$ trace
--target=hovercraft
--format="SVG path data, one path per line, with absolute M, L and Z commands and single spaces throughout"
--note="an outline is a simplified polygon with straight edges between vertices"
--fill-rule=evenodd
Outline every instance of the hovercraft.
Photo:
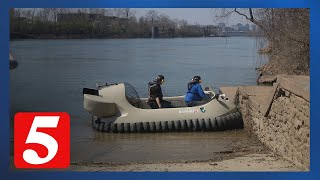
M 242 116 L 241 115 L 234 103 L 230 102 L 225 96 L 215 94 L 211 87 L 206 87 L 204 92 L 210 96 L 210 100 L 208 100 L 201 105 L 193 107 L 187 107 L 184 100 L 184 96 L 163 97 L 163 99 L 170 102 L 172 106 L 171 108 L 151 109 L 147 102 L 147 98 L 140 98 L 136 90 L 129 83 L 120 83 L 100 86 L 96 89 L 83 88 L 84 105 L 84 109 L 92 115 L 92 125 L 95 130 L 106 132 L 132 133 L 139 132 L 159 132 L 182 131 L 217 131 L 243 128 Z

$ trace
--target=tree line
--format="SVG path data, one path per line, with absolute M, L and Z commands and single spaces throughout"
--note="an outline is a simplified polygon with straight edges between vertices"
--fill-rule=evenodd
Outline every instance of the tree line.
M 191 25 L 185 20 L 173 19 L 165 14 L 161 14 L 157 11 L 153 10 L 149 10 L 144 16 L 137 18 L 135 11 L 130 8 L 119 8 L 115 9 L 97 8 L 55 8 L 21 9 L 16 8 L 10 10 L 10 28 L 11 38 L 39 37 L 58 38 L 119 38 L 146 38 L 151 37 L 152 27 L 156 25 L 161 33 L 162 31 L 164 38 L 169 29 L 174 32 L 174 37 L 198 37 L 203 35 L 200 25 Z

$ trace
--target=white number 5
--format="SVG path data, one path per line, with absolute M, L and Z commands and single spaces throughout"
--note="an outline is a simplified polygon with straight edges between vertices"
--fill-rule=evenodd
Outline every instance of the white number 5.
M 58 144 L 56 140 L 51 136 L 47 134 L 41 132 L 37 132 L 37 128 L 56 128 L 58 124 L 60 116 L 35 116 L 30 130 L 28 136 L 26 140 L 26 144 L 31 143 L 35 143 L 40 144 L 46 147 L 48 151 L 48 153 L 46 157 L 42 158 L 38 156 L 37 152 L 31 149 L 26 149 L 23 153 L 23 158 L 27 163 L 36 165 L 43 164 L 48 162 L 54 158 L 58 150 Z

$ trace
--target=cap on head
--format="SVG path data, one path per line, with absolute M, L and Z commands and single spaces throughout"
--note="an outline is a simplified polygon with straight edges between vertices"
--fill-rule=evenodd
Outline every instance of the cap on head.
M 192 80 L 197 82 L 201 82 L 201 77 L 199 76 L 194 76 L 192 79 Z
M 163 75 L 158 75 L 156 79 L 157 81 L 163 83 L 165 78 L 164 77 Z

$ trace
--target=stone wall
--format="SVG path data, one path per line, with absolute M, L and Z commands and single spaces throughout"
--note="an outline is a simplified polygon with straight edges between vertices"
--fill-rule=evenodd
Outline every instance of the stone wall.
M 310 97 L 308 84 L 306 81 L 310 82 L 309 78 L 302 79 L 301 83 L 296 83 L 296 77 L 278 77 L 277 81 L 274 85 L 273 89 L 266 101 L 255 101 L 254 96 L 247 93 L 249 91 L 244 88 L 240 87 L 236 99 L 239 104 L 239 108 L 243 115 L 244 127 L 245 129 L 256 136 L 264 144 L 276 153 L 297 165 L 306 169 L 310 169 L 310 101 L 308 98 Z

